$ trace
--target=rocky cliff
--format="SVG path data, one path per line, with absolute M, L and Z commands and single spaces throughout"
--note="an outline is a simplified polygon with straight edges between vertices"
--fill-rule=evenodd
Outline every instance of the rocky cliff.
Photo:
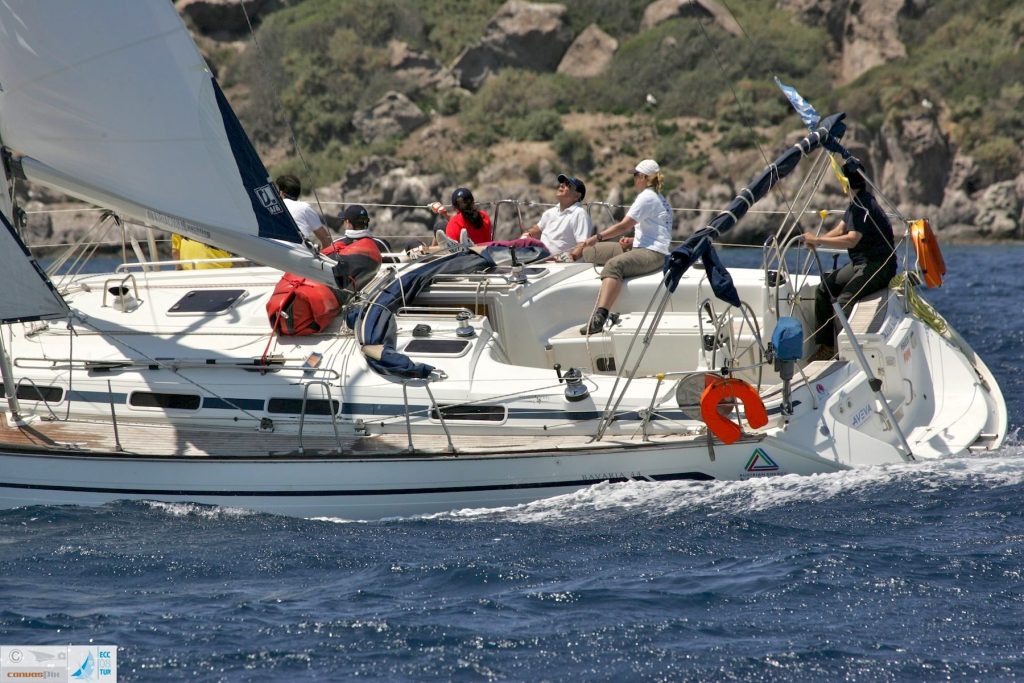
M 673 113 L 670 92 L 651 91 L 629 111 L 591 111 L 580 101 L 557 111 L 539 106 L 522 110 L 533 126 L 554 125 L 558 135 L 485 138 L 474 132 L 468 110 L 489 111 L 496 84 L 556 74 L 561 83 L 594 83 L 613 74 L 621 50 L 641 47 L 666 64 L 687 47 L 677 33 L 690 22 L 713 36 L 744 38 L 746 30 L 727 7 L 712 0 L 659 0 L 643 5 L 634 31 L 614 37 L 601 27 L 600 17 L 581 23 L 579 6 L 508 0 L 491 14 L 478 34 L 449 61 L 422 45 L 413 46 L 396 35 L 374 47 L 374 67 L 387 72 L 390 90 L 365 89 L 352 111 L 321 146 L 334 150 L 365 150 L 334 172 L 315 170 L 322 183 L 315 193 L 327 215 L 336 213 L 344 201 L 371 204 L 375 222 L 393 236 L 429 235 L 433 216 L 421 207 L 462 185 L 472 187 L 479 200 L 490 204 L 503 237 L 517 233 L 520 223 L 531 224 L 552 196 L 553 177 L 563 170 L 581 175 L 591 189 L 586 199 L 606 204 L 592 208 L 596 224 L 609 224 L 631 198 L 625 173 L 639 157 L 660 157 L 669 174 L 668 197 L 678 211 L 679 236 L 701 226 L 710 211 L 725 204 L 764 163 L 801 132 L 795 115 L 764 126 L 725 128 L 720 119 Z M 899 93 L 899 104 L 870 124 L 854 119 L 846 143 L 865 163 L 883 192 L 908 217 L 930 216 L 943 239 L 982 240 L 1024 238 L 1024 177 L 1018 156 L 1010 155 L 1010 167 L 995 171 L 965 148 L 950 102 L 911 90 Z M 814 27 L 828 36 L 821 56 L 834 89 L 862 98 L 855 86 L 912 60 L 907 27 L 933 9 L 926 0 L 774 0 L 771 10 L 795 26 Z M 282 29 L 269 26 L 275 13 L 296 12 L 301 0 L 247 1 L 248 21 L 236 0 L 177 0 L 176 4 L 216 72 L 227 64 L 227 92 L 246 125 L 262 131 L 254 137 L 271 169 L 300 170 L 284 126 L 269 134 L 259 129 L 262 102 L 255 103 L 239 56 L 253 53 L 250 22 L 267 43 Z M 84 216 L 38 213 L 30 216 L 33 242 L 63 241 L 91 222 Z M 743 222 L 729 239 L 757 243 L 776 226 L 779 216 L 758 212 Z M 842 208 L 842 199 L 834 187 L 825 186 L 811 208 Z M 760 96 L 779 97 L 770 84 L 739 83 Z M 757 145 L 725 144 L 738 131 L 758 140 Z M 758 209 L 783 210 L 785 196 L 771 196 Z M 27 206 L 37 209 L 55 198 L 40 193 Z M 1020 142 L 1024 132 L 1008 130 L 1008 139 Z M 670 80 L 684 73 L 676 70 L 660 76 Z M 675 142 L 686 149 L 675 155 Z

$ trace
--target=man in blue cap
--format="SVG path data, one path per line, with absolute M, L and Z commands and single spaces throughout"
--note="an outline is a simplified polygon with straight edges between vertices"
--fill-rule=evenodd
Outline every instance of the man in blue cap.
M 523 237 L 530 237 L 541 240 L 552 255 L 566 253 L 572 250 L 577 244 L 586 240 L 593 231 L 591 219 L 588 212 L 581 202 L 585 198 L 586 190 L 585 184 L 576 177 L 561 174 L 557 176 L 558 186 L 556 193 L 557 206 L 551 207 L 544 212 L 538 222 L 523 233 Z
M 385 240 L 373 235 L 369 226 L 370 221 L 367 210 L 361 205 L 353 204 L 348 206 L 341 215 L 346 230 L 341 240 L 347 245 L 363 238 L 370 238 L 376 243 L 381 254 L 391 252 L 390 244 Z

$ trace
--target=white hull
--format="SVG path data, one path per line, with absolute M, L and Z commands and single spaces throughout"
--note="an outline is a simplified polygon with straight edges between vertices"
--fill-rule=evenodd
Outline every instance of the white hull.
M 660 443 L 639 448 L 608 448 L 510 455 L 410 457 L 382 460 L 336 459 L 161 458 L 0 453 L 0 471 L 6 473 L 0 487 L 0 505 L 7 508 L 25 505 L 98 505 L 117 500 L 146 500 L 195 503 L 250 509 L 293 516 L 362 519 L 430 514 L 456 509 L 512 506 L 567 493 L 605 481 L 648 480 L 659 481 L 729 479 L 834 472 L 848 467 L 806 453 L 798 454 L 770 441 L 752 440 L 728 446 L 717 444 L 712 462 L 706 444 L 695 444 Z M 748 464 L 757 450 L 771 457 L 772 466 L 759 459 L 756 469 Z
M 593 439 L 616 384 L 615 373 L 586 366 L 595 357 L 613 357 L 622 368 L 627 345 L 612 332 L 586 340 L 567 325 L 566 314 L 584 316 L 598 283 L 589 269 L 558 264 L 526 285 L 497 286 L 474 306 L 487 314 L 470 318 L 478 332 L 457 355 L 424 357 L 446 370 L 446 378 L 427 389 L 413 381 L 407 386 L 369 371 L 355 343 L 340 327 L 314 337 L 277 339 L 276 351 L 285 359 L 277 372 L 262 374 L 232 365 L 240 358 L 258 358 L 268 340 L 263 303 L 278 274 L 270 269 L 143 274 L 138 306 L 127 312 L 103 305 L 101 277 L 84 280 L 68 298 L 89 323 L 73 340 L 64 328 L 15 325 L 7 342 L 18 376 L 63 393 L 52 405 L 22 399 L 22 411 L 41 417 L 22 429 L 9 425 L 0 432 L 0 507 L 46 504 L 96 505 L 122 499 L 194 502 L 292 515 L 360 519 L 429 514 L 453 509 L 518 505 L 605 481 L 643 480 L 725 480 L 833 472 L 849 468 L 957 455 L 999 447 L 1006 433 L 1006 409 L 991 373 L 955 335 L 944 338 L 903 309 L 898 296 L 863 304 L 851 322 L 899 426 L 895 429 L 842 335 L 838 362 L 805 362 L 793 385 L 793 414 L 780 412 L 780 388 L 769 367 L 760 367 L 770 422 L 729 446 L 710 436 L 698 416 L 679 411 L 672 381 L 650 376 L 658 366 L 715 367 L 701 354 L 699 334 L 687 332 L 684 304 L 699 298 L 704 281 L 699 273 L 679 286 L 669 314 L 632 383 L 601 441 Z M 417 301 L 428 307 L 399 317 L 399 346 L 407 343 L 416 324 L 432 324 L 432 339 L 455 340 L 452 305 L 464 304 L 473 283 L 438 284 Z M 222 316 L 174 317 L 164 313 L 189 288 L 244 287 L 247 293 L 226 322 Z M 570 403 L 549 366 L 553 362 L 584 367 L 590 395 Z M 451 419 L 443 425 L 429 407 L 434 399 L 443 406 L 463 401 L 497 410 L 501 419 Z M 134 404 L 138 392 L 199 393 L 195 409 L 163 409 Z M 764 274 L 736 269 L 733 276 L 766 326 L 772 317 L 762 312 L 769 297 L 751 284 Z M 338 417 L 296 414 L 303 395 L 322 401 L 328 388 L 339 407 Z M 629 282 L 623 300 L 639 307 L 659 285 L 656 276 Z M 300 362 L 312 352 L 323 354 L 322 374 L 313 373 Z M 273 412 L 274 401 L 291 400 L 291 410 Z M 551 292 L 566 304 L 542 307 Z M 181 331 L 188 329 L 190 348 L 183 352 Z M 274 431 L 260 430 L 260 420 L 271 420 Z M 730 342 L 739 354 L 745 347 L 741 339 Z

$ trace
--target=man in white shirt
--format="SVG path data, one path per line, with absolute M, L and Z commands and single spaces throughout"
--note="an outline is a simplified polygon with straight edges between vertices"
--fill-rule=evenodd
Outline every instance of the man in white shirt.
M 559 184 L 556 193 L 557 205 L 546 210 L 536 224 L 524 232 L 523 236 L 541 240 L 552 255 L 556 255 L 571 251 L 577 244 L 586 240 L 592 234 L 592 223 L 588 212 L 581 203 L 586 193 L 585 184 L 578 178 L 561 174 L 557 178 Z
M 281 175 L 274 181 L 283 198 L 284 203 L 304 238 L 319 244 L 321 249 L 329 246 L 332 242 L 329 231 L 323 223 L 320 216 L 307 202 L 299 201 L 298 198 L 301 193 L 301 182 L 295 175 Z

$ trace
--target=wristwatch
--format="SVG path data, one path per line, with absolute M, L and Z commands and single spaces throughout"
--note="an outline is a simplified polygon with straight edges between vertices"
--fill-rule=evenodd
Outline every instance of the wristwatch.
M 599 243 L 604 241 L 604 239 L 601 234 L 600 232 L 596 232 L 595 235 L 596 241 Z

